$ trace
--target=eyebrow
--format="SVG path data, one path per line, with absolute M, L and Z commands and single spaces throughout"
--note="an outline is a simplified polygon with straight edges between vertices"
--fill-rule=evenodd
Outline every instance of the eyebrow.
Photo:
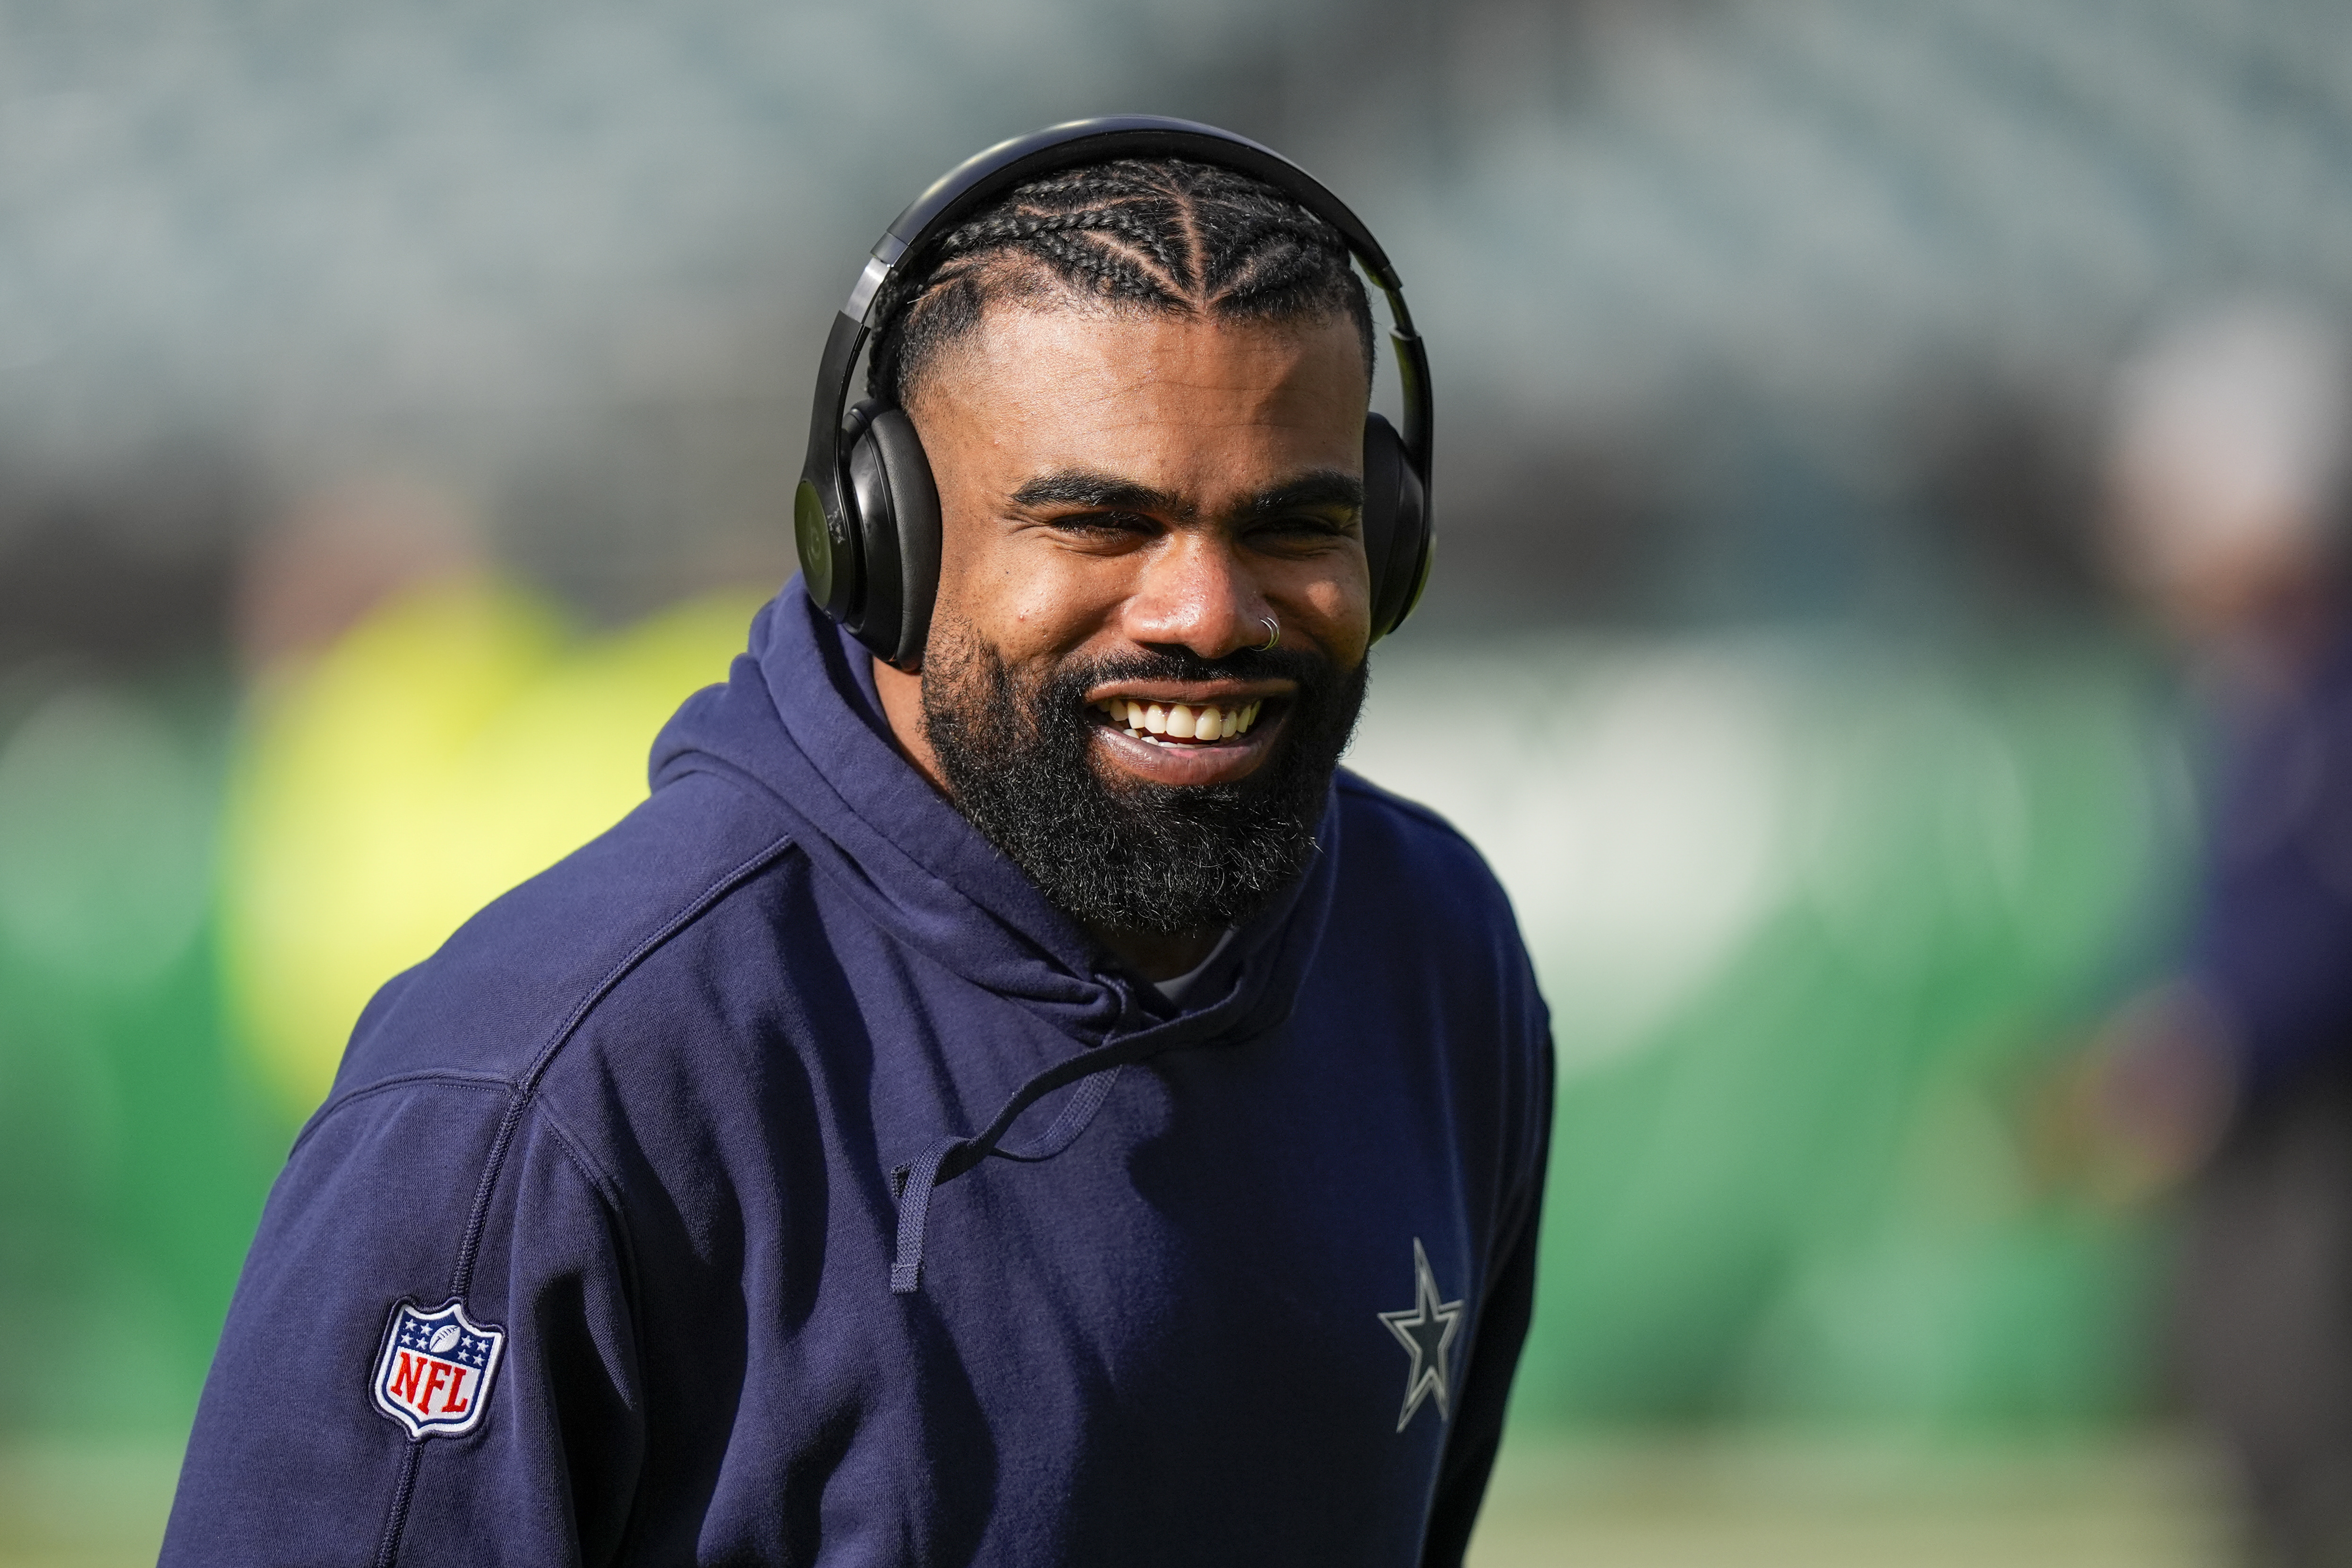
M 1175 496 L 1139 483 L 1087 469 L 1066 469 L 1041 476 L 1024 484 L 1010 497 L 1018 507 L 1068 506 L 1109 510 L 1157 513 L 1181 513 L 1190 510 Z
M 1248 517 L 1262 518 L 1296 511 L 1323 508 L 1360 509 L 1364 503 L 1365 488 L 1359 478 L 1333 469 L 1314 472 L 1251 497 L 1244 510 Z
M 1176 496 L 1138 482 L 1087 469 L 1065 469 L 1032 478 L 1011 494 L 1012 503 L 1024 507 L 1066 506 L 1105 510 L 1189 517 L 1197 510 Z M 1356 510 L 1363 505 L 1364 488 L 1359 478 L 1337 470 L 1315 471 L 1251 496 L 1236 509 L 1244 517 L 1262 518 L 1306 509 L 1334 507 Z

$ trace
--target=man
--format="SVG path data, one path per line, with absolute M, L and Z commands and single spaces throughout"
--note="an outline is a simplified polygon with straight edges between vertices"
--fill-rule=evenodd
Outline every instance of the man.
M 2352 1561 L 2352 629 L 2347 628 L 2345 522 L 2352 479 L 2352 375 L 2332 321 L 2275 302 L 2242 302 L 2192 317 L 2164 335 L 2121 378 L 2111 465 L 2116 542 L 2129 581 L 2192 658 L 2211 709 L 2219 751 L 2200 893 L 2177 976 L 2126 1007 L 2105 1035 L 2105 1098 L 2118 1163 L 2149 1183 L 2190 1174 L 2175 1323 L 2183 1392 L 2233 1460 L 2245 1510 L 2248 1561 L 2314 1568 Z
M 918 433 L 940 503 L 937 594 L 916 669 L 876 660 L 793 584 L 762 612 L 728 684 L 691 699 L 656 744 L 653 798 L 609 834 L 493 905 L 373 1001 L 269 1204 L 201 1407 L 163 1555 L 166 1563 L 1430 1563 L 1459 1561 L 1485 1482 L 1529 1309 L 1550 1089 L 1546 1018 L 1501 894 L 1472 850 L 1431 815 L 1334 770 L 1363 696 L 1374 580 L 1362 541 L 1370 319 L 1341 236 L 1278 189 L 1209 163 L 1131 159 L 1055 170 L 955 225 L 883 298 L 872 390 Z

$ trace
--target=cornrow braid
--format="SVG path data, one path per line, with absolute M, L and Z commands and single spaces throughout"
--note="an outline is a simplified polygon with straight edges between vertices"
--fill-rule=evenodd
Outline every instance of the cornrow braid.
M 1188 161 L 1125 159 L 1076 167 L 1018 187 L 937 241 L 887 295 L 868 366 L 868 395 L 899 406 L 944 349 L 978 326 L 988 305 L 1002 299 L 1044 298 L 1055 291 L 1153 312 L 1263 321 L 1344 314 L 1356 327 L 1370 370 L 1374 349 L 1368 298 L 1340 234 L 1276 189 L 1237 172 Z

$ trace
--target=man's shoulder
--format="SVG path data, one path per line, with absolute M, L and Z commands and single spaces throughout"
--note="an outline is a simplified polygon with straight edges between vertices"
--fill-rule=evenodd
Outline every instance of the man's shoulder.
M 364 1010 L 328 1103 L 394 1080 L 448 1075 L 527 1085 L 592 1009 L 665 946 L 683 937 L 785 857 L 791 841 L 778 816 L 742 789 L 712 776 L 694 773 L 667 785 L 610 831 L 490 904 L 462 925 L 430 958 L 389 982 Z
M 1500 896 L 1500 888 L 1482 854 L 1458 829 L 1434 810 L 1391 791 L 1344 768 L 1335 777 L 1347 856 L 1367 855 L 1396 863 L 1396 870 L 1447 880 L 1465 878 Z
M 1433 922 L 1467 935 L 1518 946 L 1518 930 L 1508 897 L 1479 850 L 1441 814 L 1342 768 L 1336 779 L 1340 818 L 1343 899 L 1388 910 L 1387 918 Z

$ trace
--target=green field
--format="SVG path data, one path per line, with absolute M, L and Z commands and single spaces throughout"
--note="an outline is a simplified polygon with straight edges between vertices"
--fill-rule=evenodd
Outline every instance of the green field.
M 2066 1117 L 2069 1061 L 2103 1010 L 2158 955 L 2179 902 L 2189 800 L 2168 709 L 2130 658 L 2095 645 L 1924 657 L 1825 639 L 1410 647 L 1383 655 L 1356 767 L 1443 810 L 1485 849 L 1512 893 L 1554 1009 L 1562 1070 L 1540 1301 L 1481 1563 L 2208 1562 L 2219 1514 L 2187 1449 L 2145 1439 L 2161 1227 L 2105 1178 Z M 436 659 L 409 659 L 381 621 L 365 680 L 401 682 L 417 779 L 387 792 L 378 769 L 331 754 L 394 733 L 322 700 L 328 728 L 303 733 L 299 691 L 256 709 L 220 681 L 140 686 L 22 682 L 0 693 L 0 1534 L 14 1563 L 127 1562 L 151 1554 L 184 1429 L 266 1184 L 373 977 L 465 913 L 367 894 L 366 919 L 302 904 L 351 893 L 320 857 L 339 844 L 401 867 L 405 834 L 509 848 L 522 875 L 548 829 L 532 768 L 561 774 L 575 805 L 632 791 L 646 731 L 677 694 L 721 669 L 740 611 L 593 643 L 567 643 L 523 603 L 528 648 L 485 622 L 482 671 L 428 614 Z M 1896 1431 L 1912 1446 L 1760 1435 Z M 505 712 L 536 715 L 533 746 L 503 745 Z M 310 988 L 272 1011 L 271 976 Z M 299 812 L 264 809 L 291 778 Z M 630 706 L 580 701 L 621 683 Z
M 1705 1438 L 1515 1442 L 1506 1452 L 1472 1556 L 1472 1568 L 2205 1568 L 2223 1563 L 2223 1521 L 2209 1464 L 2181 1442 L 2148 1439 L 2032 1446 L 1920 1445 L 1917 1441 L 1716 1436 Z M 127 1568 L 153 1560 L 177 1461 L 170 1445 L 19 1447 L 0 1454 L 0 1568 Z

